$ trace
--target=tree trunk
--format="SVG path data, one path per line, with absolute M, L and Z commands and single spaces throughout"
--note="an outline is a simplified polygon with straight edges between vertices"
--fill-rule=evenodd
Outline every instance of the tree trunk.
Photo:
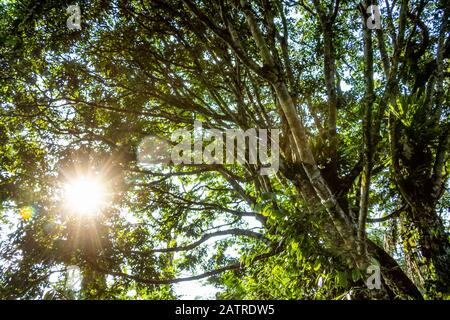
M 436 212 L 434 206 L 427 204 L 425 200 L 410 204 L 408 211 L 408 216 L 413 223 L 417 231 L 417 236 L 420 252 L 427 268 L 425 276 L 425 287 L 426 291 L 436 298 L 442 298 L 441 293 L 446 295 L 450 294 L 450 243 L 442 221 Z

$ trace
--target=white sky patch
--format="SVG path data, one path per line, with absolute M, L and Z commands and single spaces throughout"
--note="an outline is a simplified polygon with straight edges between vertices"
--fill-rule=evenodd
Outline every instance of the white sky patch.
M 0 242 L 3 242 L 8 240 L 8 236 L 16 231 L 19 224 L 21 220 L 19 215 L 16 209 L 7 209 L 2 212 L 3 214 L 3 218 L 7 221 L 6 225 L 5 223 L 0 223 Z
M 341 80 L 340 83 L 341 90 L 344 92 L 351 90 L 353 88 L 349 83 L 348 85 L 345 81 Z
M 213 285 L 207 284 L 205 280 L 197 280 L 193 281 L 188 281 L 175 284 L 174 287 L 176 294 L 178 294 L 180 300 L 211 300 L 215 299 L 215 294 L 219 291 Z
M 139 221 L 132 212 L 130 212 L 128 208 L 121 208 L 119 212 L 120 216 L 124 218 L 127 222 L 131 224 L 135 224 L 139 223 Z

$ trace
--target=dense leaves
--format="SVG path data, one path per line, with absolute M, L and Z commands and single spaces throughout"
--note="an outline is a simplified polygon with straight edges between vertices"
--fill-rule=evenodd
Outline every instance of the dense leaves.
M 66 26 L 68 1 L 23 1 L 1 3 L 0 54 L 0 297 L 10 299 L 36 298 L 57 299 L 170 299 L 178 297 L 173 285 L 181 281 L 205 279 L 217 287 L 219 298 L 242 299 L 371 299 L 449 299 L 450 291 L 449 192 L 449 60 L 450 56 L 449 5 L 446 1 L 387 1 L 382 5 L 382 29 L 371 30 L 366 27 L 366 7 L 375 2 L 357 4 L 350 1 L 218 0 L 80 1 L 82 30 L 72 30 Z M 148 136 L 167 141 L 178 128 L 193 132 L 195 119 L 210 129 L 280 129 L 280 171 L 273 175 L 260 175 L 261 164 L 141 164 L 139 154 L 157 149 Z M 95 175 L 108 189 L 108 203 L 99 215 L 89 217 L 71 214 L 64 202 L 64 185 L 80 175 Z M 368 290 L 366 283 L 368 265 L 380 265 L 382 274 L 381 290 Z M 67 289 L 67 267 L 79 266 L 83 277 L 79 288 Z

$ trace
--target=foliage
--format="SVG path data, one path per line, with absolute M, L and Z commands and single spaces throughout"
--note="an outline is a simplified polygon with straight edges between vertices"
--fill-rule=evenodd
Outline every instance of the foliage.
M 387 1 L 391 7 L 382 9 L 383 29 L 370 31 L 364 25 L 365 17 L 353 2 L 320 0 L 294 2 L 285 0 L 237 1 L 182 0 L 122 1 L 78 0 L 82 13 L 82 30 L 72 30 L 66 27 L 68 1 L 22 1 L 0 3 L 0 246 L 0 297 L 7 299 L 176 299 L 173 283 L 204 277 L 219 289 L 217 297 L 229 299 L 444 299 L 450 296 L 449 194 L 448 190 L 449 160 L 449 4 L 444 1 Z M 143 166 L 136 157 L 143 140 L 150 135 L 169 140 L 175 129 L 193 130 L 194 120 L 202 121 L 205 128 L 225 129 L 280 128 L 280 172 L 269 176 L 258 175 L 261 164 L 175 164 Z M 71 215 L 64 206 L 63 189 L 69 179 L 83 174 L 97 175 L 106 185 L 111 199 L 100 215 L 88 218 Z M 365 285 L 367 266 L 375 261 L 381 265 L 383 290 L 371 291 Z M 64 270 L 71 265 L 79 266 L 84 276 L 80 291 L 67 291 Z

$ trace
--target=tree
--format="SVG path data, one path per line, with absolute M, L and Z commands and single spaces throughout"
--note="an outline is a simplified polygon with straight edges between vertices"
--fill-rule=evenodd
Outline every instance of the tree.
M 69 3 L 27 1 L 2 6 L 2 17 L 1 136 L 0 186 L 3 220 L 13 228 L 1 246 L 1 297 L 12 298 L 41 296 L 49 284 L 49 274 L 71 264 L 83 269 L 82 298 L 124 298 L 131 289 L 144 298 L 175 298 L 171 284 L 204 277 L 222 289 L 221 298 L 383 298 L 448 298 L 450 293 L 450 246 L 448 232 L 448 175 L 449 171 L 448 60 L 450 55 L 449 6 L 445 1 L 386 1 L 382 11 L 382 29 L 367 28 L 369 0 L 359 5 L 344 1 L 234 1 L 155 0 L 151 1 L 81 1 L 81 31 L 66 27 L 65 9 Z M 148 135 L 167 142 L 173 132 L 180 129 L 193 130 L 194 120 L 201 121 L 206 129 L 220 129 L 280 128 L 280 169 L 275 175 L 260 175 L 261 163 L 231 164 L 191 164 L 139 165 L 135 153 L 154 147 L 141 143 Z M 81 173 L 96 174 L 107 183 L 112 199 L 101 215 L 88 219 L 68 214 L 60 199 L 64 181 Z M 368 265 L 381 266 L 381 290 L 369 290 L 365 284 Z M 14 224 L 9 214 L 31 205 L 34 209 L 33 217 Z

